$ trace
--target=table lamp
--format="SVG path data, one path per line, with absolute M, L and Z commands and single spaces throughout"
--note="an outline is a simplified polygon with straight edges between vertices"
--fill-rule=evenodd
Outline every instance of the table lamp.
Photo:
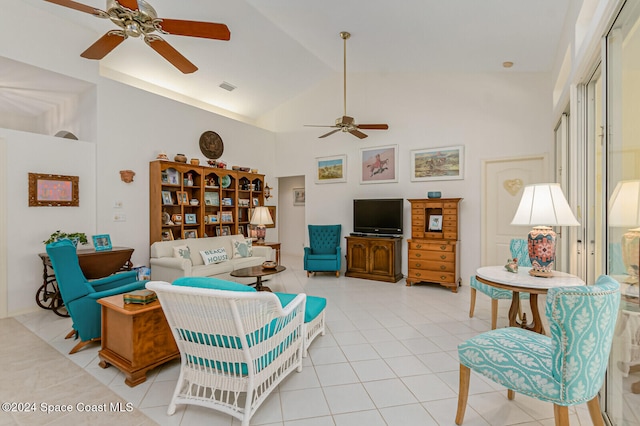
M 615 227 L 631 228 L 622 236 L 621 243 L 622 260 L 629 276 L 625 282 L 629 284 L 634 284 L 638 283 L 638 274 L 640 259 L 640 251 L 639 247 L 640 237 L 640 198 L 640 180 L 629 180 L 618 182 L 610 199 L 609 208 L 608 225 Z
M 251 225 L 256 225 L 257 229 L 256 237 L 258 238 L 258 242 L 264 242 L 266 234 L 266 225 L 270 225 L 274 223 L 269 212 L 268 208 L 264 206 L 260 206 L 255 208 L 252 216 L 250 222 Z
M 528 233 L 528 250 L 532 267 L 529 273 L 533 276 L 542 277 L 552 277 L 555 264 L 556 245 L 556 234 L 550 226 L 578 226 L 579 224 L 571 210 L 559 184 L 555 183 L 540 183 L 526 186 L 511 225 L 533 225 L 533 229 Z

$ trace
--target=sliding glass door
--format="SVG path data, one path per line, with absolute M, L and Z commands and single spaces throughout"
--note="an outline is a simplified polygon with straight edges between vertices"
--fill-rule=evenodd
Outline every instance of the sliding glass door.
M 608 249 L 607 264 L 607 273 L 613 276 L 621 283 L 622 297 L 617 329 L 607 376 L 606 413 L 614 425 L 640 425 L 640 306 L 638 302 L 638 278 L 640 222 L 640 123 L 640 1 L 627 1 L 606 37 L 606 113 L 605 117 L 606 131 L 603 155 L 606 159 L 606 169 L 602 201 L 607 203 L 606 221 L 597 223 L 607 223 L 602 240 L 597 234 L 595 240 L 607 243 L 599 245 Z

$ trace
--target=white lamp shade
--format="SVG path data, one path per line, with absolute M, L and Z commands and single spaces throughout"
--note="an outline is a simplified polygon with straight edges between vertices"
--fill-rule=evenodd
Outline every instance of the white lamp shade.
M 578 226 L 579 224 L 570 208 L 559 184 L 555 183 L 543 183 L 539 184 L 528 185 L 524 188 L 522 197 L 517 210 L 511 223 L 513 225 L 554 226 Z
M 256 225 L 260 226 L 269 225 L 273 224 L 273 221 L 269 212 L 268 208 L 263 206 L 255 208 L 252 216 L 250 222 L 252 225 Z
M 628 181 L 622 181 L 618 182 L 610 199 L 609 208 L 609 213 L 608 222 L 610 226 L 632 228 L 640 225 L 640 180 L 630 180 Z

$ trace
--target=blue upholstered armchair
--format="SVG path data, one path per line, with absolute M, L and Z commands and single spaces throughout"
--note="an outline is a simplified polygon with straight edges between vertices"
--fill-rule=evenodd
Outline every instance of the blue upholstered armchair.
M 550 289 L 547 294 L 546 313 L 550 326 L 551 337 L 519 328 L 507 327 L 482 333 L 465 341 L 458 346 L 460 365 L 460 384 L 456 424 L 461 425 L 464 418 L 469 388 L 470 370 L 506 387 L 509 399 L 513 399 L 515 391 L 554 405 L 555 425 L 569 425 L 567 407 L 587 402 L 593 425 L 603 425 L 601 413 L 597 395 L 603 383 L 609 357 L 620 300 L 619 283 L 611 277 L 602 274 L 594 286 L 563 287 Z
M 341 249 L 340 245 L 341 231 L 341 225 L 308 225 L 309 235 L 309 247 L 304 247 L 304 268 L 307 272 L 308 277 L 312 272 L 327 271 L 335 271 L 336 277 L 339 277 L 341 265 Z
M 137 281 L 137 272 L 132 271 L 115 274 L 98 280 L 88 281 L 80 268 L 75 246 L 68 240 L 62 240 L 46 245 L 46 251 L 50 258 L 63 301 L 73 322 L 73 331 L 67 335 L 67 339 L 75 334 L 81 340 L 69 353 L 75 353 L 89 343 L 100 340 L 101 334 L 101 305 L 97 303 L 98 299 L 109 296 L 145 288 L 146 281 Z
M 473 317 L 475 306 L 477 290 L 483 293 L 491 298 L 491 330 L 495 329 L 497 324 L 498 300 L 505 299 L 512 300 L 512 293 L 510 290 L 500 289 L 480 282 L 472 275 L 470 281 L 471 292 L 470 295 L 470 304 L 469 317 Z M 531 267 L 531 264 L 528 252 L 528 244 L 526 240 L 522 239 L 512 239 L 510 243 L 511 258 L 518 258 L 518 266 Z M 529 293 L 519 293 L 520 300 L 529 300 Z M 520 308 L 519 314 L 522 312 Z

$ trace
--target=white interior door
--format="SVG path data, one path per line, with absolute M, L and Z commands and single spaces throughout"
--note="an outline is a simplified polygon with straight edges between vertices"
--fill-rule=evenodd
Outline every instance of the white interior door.
M 483 161 L 483 194 L 481 246 L 482 250 L 481 257 L 482 266 L 505 264 L 510 255 L 509 246 L 510 240 L 514 238 L 526 238 L 531 227 L 510 225 L 521 198 L 523 188 L 528 184 L 540 183 L 548 181 L 548 162 L 546 154 L 535 156 L 488 160 Z

